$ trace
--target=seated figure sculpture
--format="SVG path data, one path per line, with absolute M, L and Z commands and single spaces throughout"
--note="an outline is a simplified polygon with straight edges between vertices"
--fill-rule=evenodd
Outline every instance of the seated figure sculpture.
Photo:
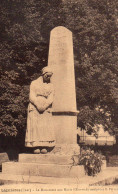
M 25 146 L 28 147 L 32 147 L 34 152 L 34 153 L 38 154 L 39 153 L 47 153 L 48 149 L 49 148 L 53 148 L 55 145 L 55 139 L 53 122 L 52 113 L 52 107 L 54 91 L 53 86 L 51 82 L 51 77 L 53 73 L 52 73 L 51 69 L 47 66 L 42 69 L 42 73 L 40 77 L 37 79 L 31 82 L 30 89 L 30 94 L 29 99 L 30 101 L 28 107 L 27 127 L 25 141 Z

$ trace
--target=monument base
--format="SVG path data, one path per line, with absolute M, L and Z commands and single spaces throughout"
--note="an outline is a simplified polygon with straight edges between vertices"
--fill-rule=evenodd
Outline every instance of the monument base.
M 50 177 L 66 178 L 68 177 L 73 178 L 80 177 L 80 173 L 82 177 L 83 174 L 84 176 L 84 170 L 83 166 L 73 166 L 69 164 L 68 165 L 58 164 L 45 164 L 33 163 L 9 162 L 5 162 L 3 165 L 2 173 L 4 174 L 25 175 L 35 176 Z
M 72 183 L 76 182 L 77 179 L 84 176 L 85 175 L 84 168 L 82 165 L 75 165 L 72 155 L 52 153 L 53 154 L 19 154 L 19 162 L 6 162 L 2 164 L 2 173 L 0 177 L 0 180 L 3 180 L 4 177 L 4 182 L 8 180 L 11 181 L 15 181 L 15 177 L 18 176 L 19 178 L 19 182 L 24 182 L 25 177 L 29 182 L 29 183 L 33 181 L 34 182 L 32 177 L 34 177 L 34 180 L 36 180 L 36 182 L 40 182 L 50 184 L 52 184 L 54 179 L 56 178 L 59 182 L 58 184 L 63 184 L 63 180 L 68 183 L 70 184 L 72 179 Z M 42 178 L 42 182 L 41 180 L 41 176 Z
M 19 163 L 32 163 L 45 164 L 49 165 L 48 164 L 66 165 L 76 166 L 74 165 L 78 164 L 79 159 L 78 155 L 73 155 L 73 156 L 65 154 L 19 154 Z M 76 163 L 75 161 L 76 159 Z

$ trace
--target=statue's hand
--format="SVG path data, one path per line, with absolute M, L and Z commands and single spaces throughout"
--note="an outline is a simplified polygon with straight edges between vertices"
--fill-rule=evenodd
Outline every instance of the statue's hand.
M 43 108 L 36 106 L 38 107 L 36 107 L 39 113 L 42 114 L 44 114 L 42 113 L 46 110 L 42 107 Z
M 52 113 L 52 109 L 50 108 L 49 107 L 46 111 L 46 112 L 51 113 Z
M 48 96 L 47 100 L 49 104 L 52 104 L 53 100 L 53 94 L 52 93 Z

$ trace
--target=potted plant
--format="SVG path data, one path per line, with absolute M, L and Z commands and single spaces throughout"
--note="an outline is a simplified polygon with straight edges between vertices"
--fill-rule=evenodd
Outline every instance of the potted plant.
M 81 151 L 81 155 L 79 157 L 79 163 L 80 165 L 84 165 L 85 173 L 90 176 L 94 176 L 100 172 L 101 170 L 101 169 L 103 162 L 103 155 L 102 157 L 101 153 L 97 152 L 92 151 L 94 150 L 89 149 L 85 150 L 84 149 Z

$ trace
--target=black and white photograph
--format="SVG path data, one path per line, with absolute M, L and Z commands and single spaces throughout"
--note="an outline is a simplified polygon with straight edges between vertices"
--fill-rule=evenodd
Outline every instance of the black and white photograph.
M 0 0 L 0 193 L 33 193 L 37 194 L 52 193 L 76 194 L 87 193 L 118 193 L 118 1 L 116 0 Z

